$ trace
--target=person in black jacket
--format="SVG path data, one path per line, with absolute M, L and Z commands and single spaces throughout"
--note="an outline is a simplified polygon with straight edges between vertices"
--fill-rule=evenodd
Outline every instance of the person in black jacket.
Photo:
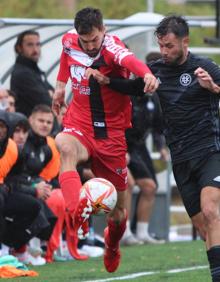
M 46 135 L 51 131 L 53 123 L 53 115 L 50 108 L 45 105 L 39 105 L 34 108 L 30 117 L 31 123 L 33 125 L 33 120 L 37 119 L 32 117 L 38 113 L 38 126 L 39 134 L 30 127 L 27 117 L 21 113 L 14 113 L 10 115 L 10 134 L 11 136 L 18 146 L 19 152 L 19 156 L 16 163 L 11 170 L 6 180 L 6 183 L 19 193 L 23 193 L 34 197 L 39 203 L 41 207 L 40 216 L 38 222 L 38 228 L 41 228 L 41 232 L 37 233 L 37 237 L 43 240 L 49 240 L 53 231 L 57 218 L 46 202 L 51 197 L 52 181 L 50 184 L 50 175 L 56 176 L 59 168 L 59 159 L 57 164 L 55 160 L 55 167 L 48 168 L 52 172 L 44 173 L 41 177 L 41 173 L 44 169 L 52 160 L 54 158 L 52 150 L 48 144 Z M 20 252 L 14 253 L 20 257 Z M 43 265 L 43 260 L 39 257 L 40 261 Z M 57 182 L 55 182 L 55 187 L 56 186 Z M 33 261 L 31 257 L 31 262 Z
M 65 212 L 65 205 L 61 190 L 55 188 L 59 187 L 57 179 L 60 163 L 60 156 L 56 148 L 54 139 L 49 136 L 52 129 L 54 116 L 51 109 L 46 105 L 40 105 L 35 106 L 29 118 L 30 125 L 31 129 L 25 139 L 24 132 L 19 133 L 19 129 L 23 129 L 27 128 L 24 116 L 20 113 L 16 113 L 16 118 L 11 123 L 11 134 L 16 141 L 21 150 L 20 151 L 21 155 L 18 161 L 13 168 L 7 179 L 11 185 L 19 183 L 19 189 L 37 198 L 41 203 L 44 215 L 44 222 L 50 223 L 49 228 L 45 229 L 44 233 L 38 234 L 39 239 L 47 240 L 47 251 L 45 257 L 47 262 L 52 262 L 54 252 L 60 244 L 60 237 L 64 220 Z M 71 234 L 67 232 L 70 239 L 67 243 L 70 252 L 73 257 L 77 259 L 87 259 L 87 256 L 79 255 L 77 248 L 78 238 L 73 238 Z M 56 225 L 55 222 L 56 217 L 57 218 Z
M 38 202 L 32 197 L 21 193 L 17 193 L 11 186 L 7 184 L 5 180 L 7 176 L 10 172 L 18 157 L 18 152 L 17 147 L 15 143 L 9 136 L 9 113 L 5 111 L 0 111 L 0 180 L 0 242 L 2 242 L 10 247 L 19 248 L 25 244 L 31 238 L 36 235 L 36 230 L 32 227 L 39 214 L 40 210 L 40 206 Z
M 38 32 L 33 30 L 28 30 L 23 32 L 19 35 L 15 44 L 15 51 L 17 55 L 16 61 L 12 71 L 11 78 L 10 86 L 11 90 L 15 92 L 17 96 L 16 105 L 16 111 L 23 113 L 28 117 L 31 113 L 31 112 L 35 105 L 40 104 L 45 104 L 51 107 L 51 98 L 53 91 L 53 87 L 49 83 L 44 72 L 38 67 L 38 63 L 40 56 L 41 52 L 41 48 L 40 37 Z

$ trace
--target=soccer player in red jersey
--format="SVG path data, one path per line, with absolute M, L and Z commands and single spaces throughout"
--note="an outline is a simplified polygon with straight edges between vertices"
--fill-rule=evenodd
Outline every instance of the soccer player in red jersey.
M 60 185 L 66 202 L 66 206 L 73 219 L 73 223 L 80 238 L 86 237 L 88 230 L 88 219 L 92 210 L 90 202 L 86 198 L 79 200 L 79 193 L 81 186 L 80 179 L 76 169 L 77 164 L 91 159 L 91 168 L 96 177 L 102 177 L 112 182 L 116 187 L 118 194 L 117 205 L 108 218 L 108 227 L 104 230 L 105 244 L 104 264 L 108 272 L 115 272 L 120 262 L 119 242 L 126 228 L 126 216 L 125 205 L 127 182 L 127 173 L 125 156 L 126 152 L 125 129 L 130 127 L 131 107 L 130 97 L 121 95 L 105 86 L 100 86 L 94 78 L 85 71 L 89 68 L 96 69 L 108 76 L 127 78 L 130 72 L 143 78 L 145 85 L 144 91 L 154 93 L 159 84 L 146 65 L 135 57 L 118 38 L 107 33 L 105 28 L 100 10 L 92 8 L 84 8 L 76 14 L 74 23 L 75 29 L 65 34 L 62 41 L 63 47 L 60 62 L 60 68 L 57 79 L 57 83 L 52 105 L 54 112 L 58 115 L 60 107 L 65 103 L 65 87 L 69 78 L 71 78 L 73 98 L 63 119 L 63 131 L 56 136 L 56 143 L 61 155 L 61 169 L 59 179 Z

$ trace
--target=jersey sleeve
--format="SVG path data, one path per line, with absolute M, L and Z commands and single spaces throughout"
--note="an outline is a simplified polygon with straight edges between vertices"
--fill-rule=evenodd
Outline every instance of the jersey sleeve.
M 62 51 L 61 57 L 60 58 L 60 62 L 59 71 L 57 76 L 57 80 L 60 81 L 67 83 L 67 82 L 69 78 L 69 69 L 68 65 L 67 54 L 66 54 Z
M 57 80 L 60 81 L 67 83 L 67 82 L 69 78 L 69 73 L 70 75 L 69 71 L 68 60 L 68 55 L 65 53 L 64 48 L 65 50 L 63 42 L 65 41 L 65 36 L 66 36 L 65 34 L 62 40 L 63 49 L 61 55 L 60 60 L 59 71 L 57 76 Z
M 143 90 L 144 88 L 144 84 L 143 79 L 139 77 L 140 78 L 133 79 L 135 80 L 130 79 L 114 78 L 110 78 L 110 82 L 109 87 L 114 90 L 120 92 L 121 94 L 133 96 L 144 96 L 145 94 Z
M 151 71 L 148 67 L 148 66 L 143 63 L 143 62 L 138 59 L 133 55 L 129 55 L 124 57 L 121 63 L 121 65 L 129 70 L 134 74 L 139 77 L 141 77 L 143 78 L 146 73 L 151 73 Z
M 124 43 L 120 41 L 117 37 L 113 37 L 109 36 L 109 37 L 106 41 L 106 48 L 111 57 L 113 57 L 114 63 L 118 64 L 127 69 L 135 75 L 143 78 L 146 73 L 151 73 L 151 70 L 140 60 L 128 49 L 124 46 Z

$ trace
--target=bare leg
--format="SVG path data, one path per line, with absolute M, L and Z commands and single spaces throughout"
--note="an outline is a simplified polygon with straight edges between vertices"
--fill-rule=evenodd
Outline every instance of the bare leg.
M 219 210 L 220 204 L 220 189 L 212 187 L 204 187 L 201 192 L 201 210 L 203 215 L 204 221 L 204 226 L 206 226 L 206 239 L 207 255 L 210 267 L 210 270 L 213 282 L 217 282 L 220 281 L 220 214 Z
M 136 182 L 137 184 L 140 188 L 141 189 L 140 196 L 137 209 L 137 221 L 140 222 L 149 222 L 150 217 L 152 209 L 155 199 L 156 188 L 156 184 L 153 180 L 148 178 L 143 178 L 145 179 L 138 179 Z
M 203 215 L 204 219 L 204 223 L 206 227 L 207 234 L 206 235 L 206 243 L 207 249 L 209 249 L 214 246 L 219 245 L 220 245 L 220 210 L 219 212 L 220 204 L 220 189 L 218 188 L 210 187 L 206 187 L 202 189 L 201 196 L 201 208 Z
M 126 229 L 122 238 L 121 243 L 121 244 L 126 246 L 137 245 L 142 244 L 143 242 L 137 239 L 131 230 L 131 219 L 130 221 L 131 213 L 132 196 L 134 185 L 135 185 L 135 181 L 129 169 L 128 170 L 128 188 L 126 192 L 126 204 L 128 220 L 127 219 Z

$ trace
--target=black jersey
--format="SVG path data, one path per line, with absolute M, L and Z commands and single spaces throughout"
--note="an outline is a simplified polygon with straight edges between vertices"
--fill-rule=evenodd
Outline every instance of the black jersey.
M 219 100 L 220 96 L 213 93 L 201 87 L 194 72 L 198 67 L 204 68 L 211 76 L 216 84 L 220 85 L 220 68 L 209 59 L 189 53 L 187 60 L 184 64 L 177 66 L 170 66 L 164 63 L 162 59 L 152 63 L 149 65 L 155 76 L 159 79 L 160 83 L 159 87 L 157 91 L 159 97 L 163 115 L 166 140 L 171 152 L 172 161 L 175 163 L 206 155 L 212 152 L 220 151 L 220 130 L 219 107 Z M 116 81 L 115 86 L 111 78 L 111 87 L 120 87 L 123 92 L 132 95 L 134 92 L 143 91 L 144 84 L 142 79 L 139 78 L 133 81 L 126 80 L 123 84 Z

